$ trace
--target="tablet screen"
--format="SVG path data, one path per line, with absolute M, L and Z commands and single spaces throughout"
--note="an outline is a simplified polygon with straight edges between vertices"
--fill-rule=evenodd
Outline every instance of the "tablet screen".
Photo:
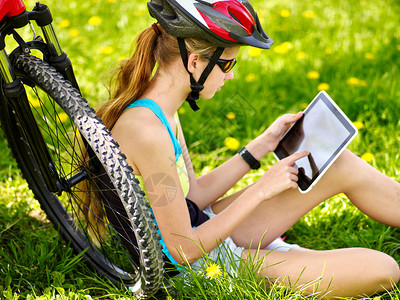
M 308 190 L 333 162 L 355 136 L 357 131 L 353 124 L 333 102 L 325 92 L 321 92 L 317 96 L 304 112 L 304 116 L 294 124 L 283 138 L 275 151 L 275 155 L 280 159 L 284 158 L 291 154 L 305 150 L 309 151 L 310 155 L 296 161 L 296 165 L 299 170 L 299 187 L 303 192 Z

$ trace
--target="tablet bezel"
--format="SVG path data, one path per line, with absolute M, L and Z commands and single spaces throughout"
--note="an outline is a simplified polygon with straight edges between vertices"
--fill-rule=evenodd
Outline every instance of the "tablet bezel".
M 358 130 L 350 120 L 325 91 L 322 91 L 317 94 L 313 100 L 304 111 L 304 114 L 302 118 L 312 117 L 313 107 L 316 105 L 318 101 L 322 101 L 329 109 L 332 114 L 343 126 L 348 131 L 348 135 L 343 139 L 340 145 L 311 179 L 310 181 L 304 173 L 299 172 L 298 188 L 301 193 L 306 193 L 310 191 L 321 178 L 328 169 L 354 138 L 357 134 Z M 296 127 L 301 120 L 301 119 L 294 124 L 290 128 L 283 137 L 274 152 L 275 157 L 280 160 L 290 155 L 282 145 L 283 142 L 294 132 Z M 313 149 L 306 149 L 312 153 Z M 304 135 L 308 135 L 306 131 Z

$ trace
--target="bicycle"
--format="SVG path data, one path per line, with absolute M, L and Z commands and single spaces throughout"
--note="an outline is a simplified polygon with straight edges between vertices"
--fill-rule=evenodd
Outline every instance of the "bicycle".
M 118 146 L 94 111 L 80 93 L 70 60 L 61 47 L 52 24 L 52 16 L 48 7 L 38 2 L 32 11 L 27 11 L 22 0 L 2 0 L 0 4 L 0 72 L 1 77 L 0 114 L 1 125 L 10 149 L 23 175 L 48 218 L 77 253 L 82 253 L 86 262 L 100 274 L 105 276 L 114 284 L 122 284 L 128 287 L 136 297 L 143 298 L 156 292 L 160 286 L 164 270 L 163 256 L 155 222 L 139 185 Z M 32 28 L 34 38 L 26 42 L 16 30 L 28 25 Z M 11 35 L 18 45 L 8 56 L 6 50 L 6 37 Z M 107 202 L 107 196 L 111 194 L 119 200 L 118 208 Z M 32 20 L 40 27 L 43 37 L 36 34 Z

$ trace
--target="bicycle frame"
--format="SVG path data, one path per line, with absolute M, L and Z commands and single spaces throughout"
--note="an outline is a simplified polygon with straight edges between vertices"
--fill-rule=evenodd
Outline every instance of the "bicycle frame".
M 0 16 L 4 16 L 0 21 L 0 77 L 2 81 L 0 100 L 5 101 L 12 107 L 20 122 L 24 123 L 23 128 L 27 128 L 25 135 L 32 151 L 38 159 L 37 166 L 41 173 L 46 184 L 50 190 L 56 193 L 60 193 L 67 188 L 65 182 L 61 182 L 54 167 L 54 164 L 43 139 L 30 108 L 29 102 L 22 82 L 18 79 L 12 66 L 12 61 L 22 53 L 29 53 L 31 49 L 37 49 L 43 53 L 44 60 L 54 67 L 59 72 L 79 91 L 79 87 L 75 78 L 70 60 L 62 49 L 59 43 L 52 25 L 52 17 L 49 8 L 45 5 L 38 2 L 32 11 L 26 11 L 24 4 L 21 0 L 0 0 Z M 45 41 L 38 37 L 31 41 L 25 42 L 14 29 L 29 25 L 31 20 L 35 21 L 37 25 L 41 28 Z M 7 35 L 12 35 L 19 45 L 8 57 L 5 48 L 5 39 Z M 71 179 L 75 183 L 85 178 L 81 175 Z

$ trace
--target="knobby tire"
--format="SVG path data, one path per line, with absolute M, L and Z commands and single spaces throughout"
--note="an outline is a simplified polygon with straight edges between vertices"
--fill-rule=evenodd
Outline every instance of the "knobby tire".
M 94 214 L 90 208 L 81 203 L 81 195 L 86 192 L 75 185 L 57 194 L 48 189 L 36 165 L 36 160 L 31 151 L 25 136 L 25 130 L 20 124 L 11 104 L 6 102 L 1 109 L 1 121 L 3 130 L 13 154 L 23 175 L 48 218 L 71 245 L 78 254 L 84 251 L 84 259 L 99 273 L 105 276 L 114 284 L 122 284 L 128 287 L 137 298 L 144 298 L 154 293 L 159 289 L 163 276 L 163 260 L 156 225 L 139 185 L 119 148 L 104 125 L 77 90 L 52 67 L 42 60 L 30 55 L 22 54 L 16 59 L 14 65 L 19 79 L 24 83 L 27 90 L 33 91 L 33 97 L 28 93 L 31 108 L 41 129 L 41 132 L 56 165 L 57 173 L 61 178 L 69 178 L 86 164 L 82 159 L 82 140 L 86 140 L 87 144 L 95 155 L 94 159 L 101 163 L 124 206 L 128 220 L 137 242 L 136 250 L 138 259 L 132 258 L 121 240 L 126 238 L 119 235 L 105 218 L 103 224 L 109 237 L 103 240 L 99 238 L 101 247 L 88 236 L 88 225 L 80 219 L 84 209 Z M 90 173 L 90 168 L 86 168 L 88 182 L 99 175 Z M 99 201 L 91 194 L 92 201 Z M 95 233 L 100 237 L 101 233 Z

